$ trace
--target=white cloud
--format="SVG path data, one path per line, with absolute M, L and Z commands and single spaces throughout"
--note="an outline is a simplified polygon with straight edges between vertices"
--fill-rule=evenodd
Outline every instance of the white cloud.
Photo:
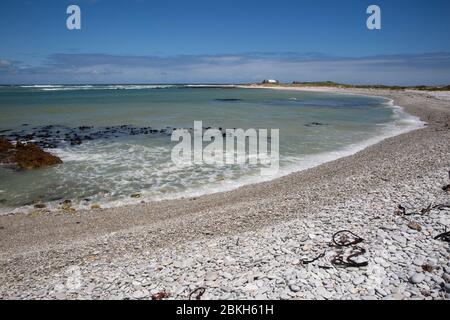
M 323 81 L 328 80 L 349 83 L 405 84 L 450 84 L 450 54 L 442 53 L 415 55 L 399 55 L 364 57 L 333 57 L 318 53 L 299 54 L 293 53 L 276 54 L 272 53 L 260 53 L 225 55 L 190 55 L 166 57 L 154 56 L 129 56 L 98 54 L 56 54 L 49 57 L 43 64 L 36 66 L 24 66 L 17 62 L 12 63 L 5 60 L 0 60 L 0 83 L 131 83 L 230 83 L 259 81 L 265 78 L 276 78 L 284 82 L 299 81 Z

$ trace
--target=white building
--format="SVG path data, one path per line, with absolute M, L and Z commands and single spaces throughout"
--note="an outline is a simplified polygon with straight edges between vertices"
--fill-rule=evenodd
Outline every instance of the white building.
M 277 80 L 272 79 L 269 79 L 265 80 L 261 83 L 266 84 L 279 84 L 279 81 Z

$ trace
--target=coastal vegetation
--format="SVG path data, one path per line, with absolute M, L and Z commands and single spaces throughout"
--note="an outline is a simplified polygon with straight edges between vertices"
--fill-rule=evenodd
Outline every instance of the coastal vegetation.
M 354 89 L 354 88 L 361 89 L 375 89 L 398 90 L 409 90 L 432 91 L 450 91 L 450 85 L 433 86 L 429 85 L 405 86 L 393 86 L 377 84 L 360 85 L 352 84 L 346 84 L 329 81 L 307 82 L 294 81 L 290 84 L 276 83 L 262 83 L 262 85 L 268 85 L 272 86 L 275 85 L 287 87 L 326 87 L 333 88 Z

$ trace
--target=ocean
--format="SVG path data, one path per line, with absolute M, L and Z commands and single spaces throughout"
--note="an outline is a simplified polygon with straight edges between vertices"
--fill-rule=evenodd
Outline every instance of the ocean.
M 42 86 L 0 86 L 0 134 L 12 140 L 31 139 L 50 152 L 59 156 L 64 164 L 50 168 L 28 171 L 19 171 L 0 165 L 0 213 L 27 212 L 37 203 L 46 203 L 49 208 L 57 208 L 62 201 L 71 200 L 76 209 L 90 208 L 92 204 L 109 207 L 155 200 L 195 196 L 234 189 L 244 185 L 273 179 L 354 153 L 385 138 L 420 127 L 422 123 L 416 118 L 405 113 L 390 100 L 363 96 L 316 92 L 226 87 L 201 87 L 181 85 L 56 85 Z M 280 170 L 271 176 L 261 176 L 259 165 L 191 165 L 178 168 L 171 160 L 171 150 L 177 143 L 171 141 L 171 132 L 177 128 L 192 128 L 195 121 L 203 121 L 203 126 L 213 128 L 280 129 Z

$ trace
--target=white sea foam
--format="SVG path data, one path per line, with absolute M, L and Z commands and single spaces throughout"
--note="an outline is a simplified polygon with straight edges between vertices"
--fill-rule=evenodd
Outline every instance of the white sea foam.
M 27 85 L 23 86 L 19 86 L 22 88 L 61 88 L 64 86 L 62 85 Z
M 36 89 L 40 91 L 50 92 L 55 91 L 61 91 L 96 90 L 136 90 L 157 89 L 161 89 L 175 87 L 172 85 L 33 85 L 31 86 L 19 86 L 22 88 L 27 88 Z
M 61 86 L 45 87 L 41 88 L 41 91 L 66 91 L 83 90 L 87 90 L 94 89 L 94 86 L 90 85 L 85 85 L 83 86 Z

